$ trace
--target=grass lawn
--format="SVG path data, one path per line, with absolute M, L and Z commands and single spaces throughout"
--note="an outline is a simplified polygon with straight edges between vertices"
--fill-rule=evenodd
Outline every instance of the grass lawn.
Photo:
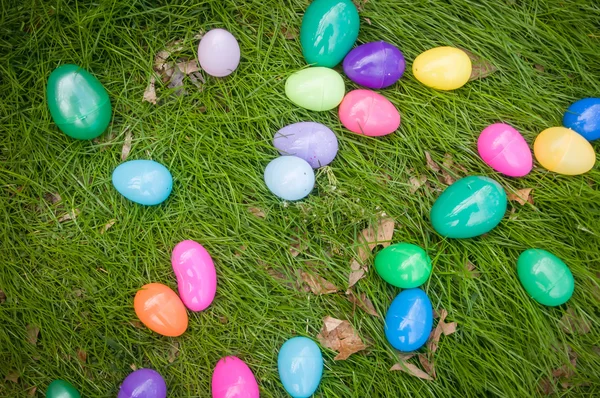
M 305 66 L 297 34 L 308 0 L 189 1 L 111 0 L 93 2 L 54 0 L 7 0 L 0 7 L 0 271 L 0 321 L 0 397 L 40 396 L 54 378 L 73 383 L 85 397 L 115 397 L 122 379 L 135 367 L 153 367 L 165 377 L 171 397 L 209 397 L 212 369 L 221 356 L 236 355 L 246 361 L 255 374 L 264 397 L 285 397 L 277 372 L 277 349 L 289 338 L 301 334 L 315 339 L 326 316 L 349 320 L 369 347 L 344 361 L 334 361 L 335 351 L 323 349 L 326 371 L 315 397 L 527 397 L 550 393 L 560 396 L 600 396 L 600 169 L 573 178 L 550 173 L 538 166 L 526 178 L 509 179 L 495 173 L 477 156 L 476 139 L 482 128 L 498 120 L 514 125 L 531 144 L 542 129 L 560 125 L 564 109 L 576 99 L 600 95 L 600 7 L 595 0 L 552 1 L 440 1 L 371 0 L 361 5 L 359 42 L 385 40 L 397 45 L 407 58 L 407 71 L 398 84 L 381 91 L 402 113 L 402 127 L 383 139 L 359 136 L 342 128 L 335 110 L 319 113 L 297 108 L 283 94 L 286 76 Z M 383 320 L 354 307 L 345 294 L 351 260 L 358 255 L 357 236 L 384 211 L 396 221 L 393 242 L 410 242 L 426 248 L 434 263 L 432 278 L 423 286 L 436 309 L 448 310 L 447 322 L 457 322 L 457 332 L 441 338 L 434 356 L 437 380 L 429 381 L 389 369 L 400 360 L 383 335 Z M 136 324 L 132 297 L 144 283 L 159 282 L 177 288 L 169 259 L 175 243 L 192 238 L 206 247 L 215 260 L 219 282 L 216 300 L 207 311 L 190 314 L 189 330 L 180 338 L 166 338 Z M 509 192 L 532 187 L 533 204 L 511 203 L 503 222 L 488 235 L 468 240 L 444 240 L 430 227 L 429 210 L 446 183 L 426 163 L 425 151 L 441 166 L 447 153 L 455 163 L 447 169 L 451 176 L 486 175 L 497 179 Z M 318 121 L 334 129 L 341 147 L 333 164 L 318 171 L 314 193 L 298 203 L 284 203 L 269 192 L 262 181 L 265 165 L 277 155 L 270 141 L 277 129 L 297 121 Z M 45 85 L 50 72 L 63 63 L 81 64 L 105 85 L 113 105 L 113 122 L 98 141 L 75 141 L 60 132 L 50 118 L 45 99 Z M 201 91 L 185 78 L 186 95 L 178 96 L 164 84 L 157 82 L 158 106 L 141 100 L 152 72 L 155 54 L 173 40 L 183 39 L 183 49 L 174 56 L 194 58 L 198 44 L 197 33 L 216 27 L 228 28 L 240 42 L 242 58 L 238 71 L 224 80 L 207 76 Z M 499 71 L 453 92 L 434 91 L 415 81 L 409 67 L 420 52 L 440 44 L 464 47 L 493 63 Z M 532 247 L 547 249 L 568 263 L 576 281 L 575 293 L 568 304 L 557 308 L 543 307 L 527 297 L 514 272 L 519 252 Z M 168 166 L 174 177 L 174 191 L 167 201 L 157 207 L 144 207 L 125 200 L 111 185 L 111 171 L 119 164 L 127 130 L 134 136 L 128 159 L 152 159 Z M 382 316 L 399 290 L 385 283 L 371 268 L 353 291 L 366 294 Z M 297 272 L 310 269 L 340 287 L 340 293 L 318 296 L 296 287 Z M 560 321 L 570 311 L 574 331 Z M 289 249 L 299 239 L 303 243 L 296 257 Z M 72 221 L 61 218 L 76 208 L 80 212 Z M 248 209 L 260 208 L 266 215 L 259 218 Z M 411 192 L 420 176 L 428 182 Z M 408 362 L 421 366 L 415 356 Z M 467 261 L 477 268 L 468 272 Z

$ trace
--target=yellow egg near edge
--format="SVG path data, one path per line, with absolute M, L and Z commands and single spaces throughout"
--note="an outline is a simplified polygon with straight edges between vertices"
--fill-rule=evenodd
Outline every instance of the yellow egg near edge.
M 417 56 L 413 63 L 413 74 L 418 81 L 427 86 L 435 89 L 444 90 L 452 90 L 460 88 L 469 81 L 472 70 L 472 66 L 470 58 L 464 51 L 454 47 L 437 47 L 426 51 Z
M 591 169 L 594 165 L 596 160 L 596 155 L 592 146 L 586 139 L 574 131 L 565 127 L 552 127 L 541 132 L 536 138 L 534 144 L 534 153 L 537 160 L 544 168 L 557 173 L 567 175 L 577 175 L 585 173 Z

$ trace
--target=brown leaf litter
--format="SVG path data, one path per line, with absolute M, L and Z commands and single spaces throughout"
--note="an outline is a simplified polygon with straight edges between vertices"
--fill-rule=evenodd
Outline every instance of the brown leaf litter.
M 562 329 L 568 334 L 577 334 L 581 335 L 589 333 L 592 330 L 589 324 L 583 317 L 578 315 L 572 307 L 568 307 L 566 311 L 560 320 L 559 323 Z
M 357 306 L 363 310 L 368 314 L 376 317 L 380 317 L 375 308 L 371 300 L 367 297 L 365 293 L 361 293 L 358 297 L 352 290 L 348 290 L 346 293 L 347 298 L 353 305 Z
M 248 208 L 248 210 L 249 212 L 258 218 L 262 218 L 262 219 L 266 218 L 266 214 L 265 213 L 262 209 L 255 207 L 252 207 Z
M 58 222 L 60 223 L 76 219 L 76 217 L 80 214 L 80 210 L 78 209 L 74 209 L 64 214 L 58 218 Z
M 475 54 L 463 48 L 461 48 L 469 57 L 471 59 L 472 67 L 472 71 L 469 80 L 470 81 L 481 79 L 489 76 L 498 71 L 498 68 L 490 62 Z
M 479 278 L 481 275 L 481 273 L 479 272 L 474 264 L 467 260 L 464 267 L 466 272 L 469 277 L 474 278 Z
M 367 265 L 363 266 L 355 260 L 353 259 L 350 266 L 351 270 L 350 274 L 349 275 L 349 284 L 348 288 L 350 288 L 354 286 L 359 280 L 365 277 L 367 272 L 368 272 L 368 268 Z
M 126 131 L 125 138 L 121 153 L 121 161 L 125 161 L 127 158 L 131 150 L 132 140 L 132 133 L 128 125 L 125 129 Z
M 17 371 L 13 370 L 12 370 L 5 376 L 5 380 L 8 381 L 10 381 L 14 383 L 18 383 L 18 382 L 20 375 Z
M 382 245 L 384 247 L 388 247 L 391 243 L 395 225 L 394 219 L 390 218 L 383 212 L 378 219 L 375 225 L 370 225 L 362 231 L 358 237 L 358 241 L 359 245 L 358 249 L 359 261 L 363 262 L 369 258 L 373 249 L 378 245 Z
M 555 386 L 559 386 L 565 390 L 573 386 L 580 385 L 585 385 L 585 383 L 574 384 L 569 380 L 576 374 L 577 360 L 577 353 L 572 350 L 569 346 L 568 351 L 569 362 L 553 370 L 551 377 L 543 377 L 538 383 L 538 387 L 543 395 L 551 395 L 557 391 Z
M 180 352 L 179 347 L 179 342 L 177 341 L 172 341 L 174 342 L 170 345 L 168 357 L 168 361 L 169 363 L 173 363 L 177 358 L 178 357 Z
M 38 338 L 38 337 L 40 330 L 37 326 L 28 324 L 26 327 L 27 340 L 30 344 L 35 345 L 37 344 Z
M 77 356 L 80 361 L 84 363 L 87 361 L 87 353 L 82 349 L 78 349 L 77 352 Z
M 100 234 L 103 234 L 109 229 L 116 223 L 116 219 L 111 219 L 104 225 L 100 231 Z
M 332 283 L 328 281 L 324 278 L 320 276 L 315 274 L 314 275 L 303 271 L 301 271 L 301 278 L 304 283 L 309 287 L 311 292 L 316 295 L 319 295 L 335 293 L 340 289 Z
M 518 190 L 514 193 L 508 193 L 507 197 L 509 201 L 515 201 L 522 205 L 524 205 L 527 203 L 533 204 L 534 203 L 533 198 L 531 193 L 533 189 L 531 188 L 523 188 L 525 189 L 520 189 Z
M 413 364 L 407 361 L 415 355 L 413 354 L 407 354 L 409 355 L 404 355 L 400 358 L 400 362 L 393 365 L 389 370 L 392 371 L 402 371 L 413 376 L 426 380 L 433 380 L 433 378 L 427 373 Z
M 333 360 L 346 360 L 349 356 L 366 348 L 359 335 L 348 321 L 326 316 L 323 320 L 323 326 L 317 337 L 322 346 L 338 352 L 338 354 Z
M 451 174 L 468 174 L 468 173 L 465 167 L 455 162 L 451 154 L 447 153 L 444 156 L 443 167 L 433 160 L 431 154 L 427 151 L 425 151 L 425 155 L 427 167 L 436 174 L 436 178 L 442 183 L 446 185 L 452 185 L 457 179 Z

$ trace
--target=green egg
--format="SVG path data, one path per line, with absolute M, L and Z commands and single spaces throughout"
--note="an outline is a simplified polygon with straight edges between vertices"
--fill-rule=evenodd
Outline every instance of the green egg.
M 560 259 L 551 253 L 541 249 L 528 249 L 519 256 L 517 263 L 517 271 L 519 279 L 529 296 L 541 304 L 548 306 L 558 306 L 563 304 L 569 300 L 573 293 L 574 289 L 574 278 L 568 266 Z
M 290 100 L 297 105 L 310 110 L 317 111 L 325 111 L 335 108 L 343 99 L 345 92 L 345 87 L 344 82 L 339 73 L 331 69 L 323 67 L 311 67 L 299 71 L 291 75 L 287 80 L 285 86 L 285 93 Z
M 46 398 L 80 398 L 80 394 L 75 388 L 74 386 L 67 382 L 62 380 L 54 380 L 48 387 L 46 393 Z
M 379 252 L 375 258 L 375 267 L 377 272 L 385 281 L 394 286 L 406 289 L 417 287 L 426 282 L 430 275 L 432 270 L 432 265 L 431 260 L 425 251 L 421 247 L 407 243 L 397 243 L 389 246 Z

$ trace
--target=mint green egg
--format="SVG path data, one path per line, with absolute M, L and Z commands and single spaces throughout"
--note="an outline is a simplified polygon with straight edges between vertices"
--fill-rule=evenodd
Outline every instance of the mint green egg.
M 311 67 L 299 71 L 291 75 L 287 80 L 285 86 L 285 92 L 287 96 L 294 104 L 307 109 L 315 111 L 324 111 L 332 109 L 339 105 L 343 98 L 345 93 L 345 85 L 343 80 L 339 73 L 331 69 L 323 67 Z
M 46 391 L 46 398 L 80 398 L 80 394 L 74 386 L 68 382 L 61 380 L 55 380 L 51 382 Z
M 385 281 L 394 286 L 405 289 L 417 287 L 426 282 L 430 275 L 432 270 L 432 265 L 431 260 L 425 251 L 421 247 L 407 243 L 398 243 L 389 246 L 380 251 L 375 258 L 374 264 L 377 272 Z
M 481 176 L 470 176 L 461 179 L 449 186 L 438 198 L 431 209 L 430 216 L 431 222 L 434 228 L 440 235 L 450 238 L 469 238 L 478 236 L 488 232 L 498 225 L 504 216 L 507 206 L 507 197 L 504 189 L 497 182 L 490 178 Z
M 528 249 L 519 256 L 517 263 L 517 271 L 519 279 L 527 292 L 531 298 L 544 305 L 551 306 L 557 306 L 566 303 L 571 297 L 574 291 L 574 278 L 569 268 L 561 259 L 549 252 L 541 249 Z

